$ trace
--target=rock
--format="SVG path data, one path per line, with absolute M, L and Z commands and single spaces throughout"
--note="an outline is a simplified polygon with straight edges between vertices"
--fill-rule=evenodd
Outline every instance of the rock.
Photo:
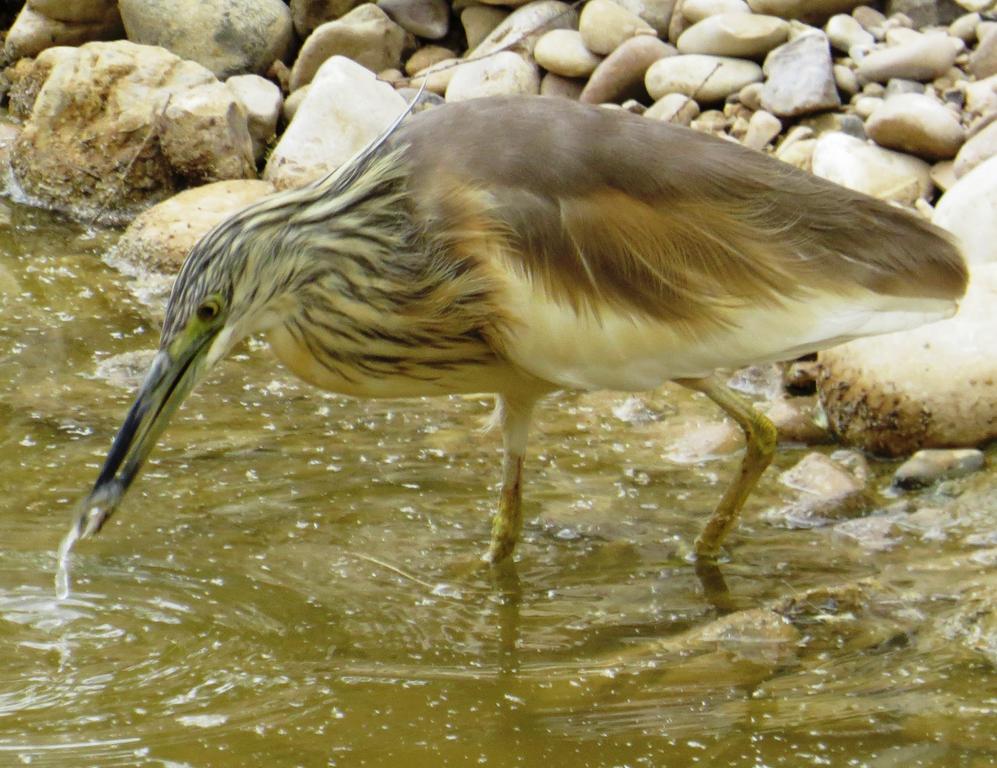
M 424 82 L 427 91 L 441 96 L 445 94 L 451 80 L 461 62 L 459 59 L 445 59 L 420 71 L 409 82 L 412 87 L 421 88 Z
M 776 138 L 782 130 L 782 122 L 772 114 L 763 110 L 755 111 L 749 121 L 747 133 L 742 143 L 752 149 L 761 150 Z
M 116 4 L 95 2 L 93 6 L 104 9 L 102 15 L 92 19 L 67 20 L 55 18 L 39 11 L 31 5 L 24 5 L 6 35 L 3 50 L 5 56 L 10 62 L 25 57 L 34 57 L 47 48 L 58 46 L 77 46 L 91 41 L 110 40 L 120 37 L 124 31 Z
M 965 101 L 964 110 L 970 114 L 983 115 L 988 115 L 997 111 L 997 74 L 983 80 L 964 84 Z
M 629 98 L 639 98 L 646 93 L 644 82 L 645 73 L 652 64 L 660 59 L 677 55 L 677 50 L 672 46 L 650 35 L 639 35 L 625 41 L 608 56 L 600 62 L 586 83 L 579 98 L 582 102 L 598 104 L 608 102 L 619 103 Z
M 893 486 L 905 489 L 913 489 L 925 487 L 939 480 L 959 478 L 980 470 L 984 464 L 984 457 L 982 451 L 975 449 L 929 449 L 918 451 L 899 467 L 893 476 Z
M 661 424 L 660 441 L 665 447 L 664 456 L 667 460 L 679 464 L 696 464 L 717 459 L 731 454 L 741 449 L 744 444 L 743 432 L 730 420 L 715 421 L 694 418 L 679 420 L 669 420 Z
M 472 5 L 462 11 L 460 15 L 462 25 L 464 29 L 469 51 L 473 50 L 509 16 L 508 12 L 502 9 L 483 6 Z
M 961 148 L 955 158 L 953 170 L 956 177 L 961 177 L 981 163 L 997 154 L 997 121 L 996 119 L 967 141 Z
M 681 5 L 681 13 L 690 23 L 695 24 L 710 16 L 728 13 L 752 13 L 745 0 L 684 0 Z
M 365 0 L 290 0 L 290 10 L 294 29 L 303 41 L 320 25 L 344 16 L 356 7 L 363 4 Z
M 381 133 L 407 107 L 404 99 L 388 84 L 378 80 L 374 74 L 359 64 L 345 57 L 335 56 L 326 61 L 315 74 L 307 94 L 268 160 L 263 176 L 279 189 L 301 186 L 325 175 L 342 165 Z
M 214 226 L 235 212 L 275 191 L 270 183 L 258 180 L 229 180 L 216 182 L 186 190 L 144 211 L 130 224 L 114 248 L 115 256 L 143 269 L 172 274 L 177 272 L 194 244 Z
M 756 111 L 762 109 L 761 100 L 761 96 L 764 85 L 758 81 L 754 83 L 750 83 L 742 88 L 738 93 L 737 98 L 738 102 L 751 111 Z
M 880 146 L 907 152 L 916 156 L 931 160 L 948 159 L 954 157 L 965 140 L 965 134 L 956 115 L 934 99 L 926 95 L 909 93 L 889 97 L 868 119 L 865 125 L 867 134 Z
M 926 89 L 925 85 L 916 81 L 899 78 L 891 78 L 888 82 L 885 90 L 884 97 L 888 99 L 892 96 L 907 93 L 915 93 L 924 94 Z
M 857 94 L 860 90 L 860 86 L 857 78 L 853 70 L 846 66 L 837 64 L 832 67 L 833 76 L 837 90 L 850 96 Z
M 235 94 L 216 80 L 173 94 L 163 111 L 158 139 L 162 152 L 173 169 L 193 184 L 201 184 L 228 179 L 239 179 L 255 177 L 256 173 L 253 142 L 249 130 L 247 115 Z
M 660 59 L 650 66 L 645 76 L 645 85 L 650 96 L 656 100 L 668 93 L 681 93 L 691 97 L 704 104 L 719 101 L 738 91 L 745 85 L 762 79 L 762 69 L 756 63 L 736 58 L 690 54 Z
M 878 97 L 866 96 L 862 95 L 853 101 L 853 108 L 855 115 L 864 120 L 871 116 L 883 103 L 883 99 Z
M 822 22 L 834 14 L 847 12 L 861 4 L 862 0 L 747 0 L 749 7 L 754 13 L 775 15 L 785 19 L 799 19 L 809 22 Z
M 566 78 L 549 72 L 541 78 L 540 89 L 540 95 L 565 98 L 572 100 L 579 100 L 585 84 L 585 80 Z
M 288 55 L 293 36 L 290 12 L 281 0 L 119 0 L 119 10 L 129 40 L 136 43 L 166 48 L 181 58 L 198 62 L 212 71 L 220 79 L 236 74 L 265 72 L 274 61 Z
M 479 60 L 466 62 L 457 67 L 446 89 L 446 98 L 447 102 L 460 101 L 490 96 L 509 95 L 534 95 L 539 93 L 540 77 L 536 64 L 510 51 L 503 51 Z
M 658 36 L 663 36 L 667 34 L 673 12 L 678 0 L 614 0 L 620 5 L 649 24 Z
M 792 528 L 809 528 L 823 526 L 832 521 L 851 517 L 869 508 L 870 504 L 864 480 L 840 463 L 820 453 L 810 453 L 790 469 L 780 474 L 779 480 L 781 484 L 798 492 L 795 500 L 791 504 L 766 511 L 763 516 L 767 522 Z
M 591 74 L 601 61 L 600 57 L 594 54 L 586 48 L 579 31 L 559 29 L 548 32 L 539 38 L 534 49 L 534 57 L 539 65 L 549 71 L 565 77 L 585 77 Z
M 583 7 L 579 20 L 579 30 L 587 48 L 595 54 L 608 55 L 626 40 L 639 33 L 655 34 L 655 30 L 639 17 L 611 0 L 590 0 Z
M 253 143 L 254 157 L 259 160 L 268 143 L 275 137 L 277 123 L 283 104 L 282 94 L 278 86 L 262 77 L 250 74 L 230 77 L 225 83 L 245 112 L 247 117 L 249 132 Z
M 761 57 L 785 41 L 788 35 L 789 23 L 776 17 L 739 13 L 712 15 L 686 29 L 676 43 L 680 53 L 697 53 L 749 58 Z
M 840 132 L 827 132 L 817 140 L 812 159 L 812 170 L 814 174 L 849 188 L 877 198 L 912 205 L 917 199 L 929 199 L 933 191 L 930 175 L 930 166 L 922 160 L 905 154 L 884 149 Z
M 922 35 L 918 40 L 900 45 L 874 50 L 858 62 L 857 75 L 864 80 L 884 83 L 893 78 L 901 78 L 927 82 L 942 76 L 953 66 L 958 52 L 950 38 L 943 34 Z
M 762 94 L 762 104 L 765 109 L 780 117 L 793 117 L 840 106 L 840 100 L 835 83 L 828 41 L 824 33 L 812 32 L 798 37 L 772 51 L 766 58 L 763 70 L 767 74 Z
M 997 334 L 992 333 L 997 317 L 997 254 L 992 244 L 997 241 L 997 158 L 991 158 L 963 177 L 940 199 L 932 221 L 957 235 L 971 267 L 971 282 L 958 312 L 953 318 L 904 332 L 862 339 L 820 353 L 819 394 L 833 432 L 843 439 L 864 449 L 887 455 L 904 455 L 925 447 L 973 447 L 997 436 Z
M 971 264 L 984 265 L 997 260 L 997 251 L 993 248 L 997 240 L 997 158 L 991 157 L 963 176 L 956 183 L 939 201 L 936 207 L 933 222 L 956 235 L 963 247 L 963 252 Z
M 105 215 L 109 220 L 127 220 L 149 205 L 172 194 L 179 185 L 204 182 L 228 168 L 253 174 L 252 151 L 245 115 L 232 94 L 199 64 L 181 60 L 164 49 L 118 41 L 90 43 L 77 48 L 59 47 L 45 50 L 33 61 L 18 67 L 10 95 L 11 106 L 26 121 L 11 157 L 13 173 L 26 194 L 47 205 L 82 219 Z M 220 149 L 226 156 L 203 158 L 208 147 Z M 199 124 L 202 133 L 189 137 L 188 129 Z M 199 154 L 204 165 L 188 167 Z M 185 135 L 195 144 L 189 148 L 182 145 Z M 218 120 L 201 120 L 210 111 Z M 215 99 L 215 104 L 204 104 L 202 98 Z
M 332 56 L 344 56 L 374 72 L 400 66 L 402 54 L 409 41 L 405 30 L 389 18 L 385 12 L 375 5 L 368 3 L 354 9 L 342 18 L 320 25 L 306 40 L 292 68 L 290 86 L 292 91 L 310 82 L 322 64 Z
M 826 429 L 818 423 L 819 409 L 815 396 L 783 398 L 774 401 L 765 410 L 765 414 L 777 428 L 779 443 L 797 443 L 807 445 L 824 444 L 832 441 Z
M 812 138 L 813 131 L 802 126 L 795 126 L 776 149 L 775 156 L 782 161 L 807 172 L 812 172 L 812 159 L 817 143 L 816 139 Z M 795 133 L 799 130 L 804 130 L 806 135 L 799 135 Z
M 829 19 L 824 29 L 830 44 L 838 50 L 847 53 L 853 46 L 872 47 L 876 41 L 873 35 L 866 31 L 853 16 L 845 14 L 838 14 Z
M 643 115 L 648 118 L 661 120 L 672 123 L 687 126 L 700 115 L 700 110 L 697 102 L 684 94 L 670 93 L 658 100 Z
M 306 85 L 290 94 L 284 101 L 282 111 L 285 123 L 289 123 L 293 120 L 298 108 L 306 96 L 310 86 Z
M 110 9 L 115 8 L 116 0 L 28 0 L 25 5 L 35 12 L 57 21 L 72 23 L 101 22 L 105 19 Z
M 835 537 L 845 539 L 870 552 L 884 552 L 890 550 L 900 543 L 899 524 L 904 516 L 902 512 L 896 511 L 882 514 L 848 520 L 835 524 L 832 529 Z
M 953 37 L 963 40 L 964 43 L 969 44 L 977 40 L 976 29 L 981 20 L 981 15 L 977 12 L 965 14 L 952 22 L 948 28 L 948 34 Z
M 981 39 L 977 48 L 969 58 L 968 69 L 977 80 L 981 80 L 997 74 L 997 28 L 989 30 Z
M 872 34 L 878 39 L 882 39 L 885 35 L 885 28 L 887 21 L 886 17 L 879 11 L 868 5 L 859 5 L 852 10 L 852 15 L 860 24 L 864 29 Z
M 378 0 L 377 5 L 396 23 L 407 31 L 419 37 L 432 40 L 438 40 L 446 36 L 449 31 L 450 19 L 450 8 L 446 0 Z
M 941 161 L 931 165 L 931 179 L 935 186 L 944 192 L 951 188 L 956 183 L 957 179 L 954 170 L 954 161 Z
M 441 46 L 431 45 L 426 45 L 418 48 L 409 58 L 406 62 L 404 70 L 410 76 L 422 71 L 422 70 L 446 60 L 456 60 L 456 53 L 452 50 Z
M 518 8 L 503 21 L 479 44 L 468 52 L 466 59 L 477 58 L 514 44 L 516 50 L 531 56 L 537 40 L 545 33 L 553 29 L 574 29 L 578 27 L 578 15 L 570 6 L 558 0 L 536 0 Z

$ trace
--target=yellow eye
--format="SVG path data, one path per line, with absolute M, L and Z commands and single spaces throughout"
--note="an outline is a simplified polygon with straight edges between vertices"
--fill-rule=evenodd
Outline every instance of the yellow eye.
M 199 320 L 204 323 L 208 323 L 212 321 L 218 316 L 220 309 L 218 302 L 214 299 L 209 298 L 201 303 L 196 310 L 196 315 Z

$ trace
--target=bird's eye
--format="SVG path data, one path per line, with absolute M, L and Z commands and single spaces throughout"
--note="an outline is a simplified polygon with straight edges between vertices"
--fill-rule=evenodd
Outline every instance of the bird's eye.
M 218 302 L 213 299 L 208 299 L 201 303 L 196 310 L 196 315 L 199 320 L 204 323 L 210 322 L 218 316 L 220 309 Z

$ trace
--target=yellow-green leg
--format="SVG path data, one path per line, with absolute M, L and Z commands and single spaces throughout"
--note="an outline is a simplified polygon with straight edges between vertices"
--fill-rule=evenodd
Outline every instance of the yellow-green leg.
M 522 529 L 522 473 L 531 415 L 534 401 L 513 401 L 501 396 L 498 401 L 498 416 L 502 427 L 504 450 L 502 484 L 498 508 L 493 520 L 491 541 L 486 560 L 493 564 L 500 563 L 513 553 Z
M 695 547 L 697 558 L 715 559 L 726 537 L 737 522 L 740 511 L 762 473 L 772 460 L 777 442 L 777 430 L 768 418 L 753 408 L 750 402 L 741 397 L 714 378 L 677 380 L 682 385 L 705 394 L 718 405 L 742 427 L 746 438 L 746 449 L 735 480 L 729 485 L 717 507 L 697 539 Z

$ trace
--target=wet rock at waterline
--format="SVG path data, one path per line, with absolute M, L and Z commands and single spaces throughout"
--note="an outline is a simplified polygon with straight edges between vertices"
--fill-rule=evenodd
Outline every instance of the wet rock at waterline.
M 11 154 L 11 165 L 18 183 L 31 198 L 80 218 L 104 216 L 109 220 L 126 218 L 177 190 L 179 184 L 197 184 L 256 175 L 245 113 L 232 94 L 202 65 L 181 60 L 164 49 L 120 41 L 91 43 L 77 48 L 50 48 L 31 61 L 24 60 L 15 68 L 11 93 L 12 109 L 25 123 Z

